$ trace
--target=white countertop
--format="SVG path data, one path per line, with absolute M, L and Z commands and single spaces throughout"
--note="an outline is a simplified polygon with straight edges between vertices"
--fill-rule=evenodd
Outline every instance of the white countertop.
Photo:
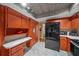
M 65 37 L 76 40 L 79 40 L 79 36 L 73 36 L 65 35 L 61 35 L 59 36 Z
M 22 43 L 32 39 L 31 37 L 24 37 L 26 38 L 18 39 L 18 40 L 7 43 L 3 44 L 3 47 L 7 48 L 11 48 L 16 46 Z

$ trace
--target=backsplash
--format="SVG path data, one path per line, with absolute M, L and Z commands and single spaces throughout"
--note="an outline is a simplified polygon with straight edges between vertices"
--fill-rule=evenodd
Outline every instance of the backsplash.
M 79 30 L 60 30 L 60 35 L 67 35 L 67 34 L 71 36 L 79 36 Z
M 60 35 L 67 35 L 67 31 L 60 31 Z
M 69 35 L 74 36 L 78 36 L 78 30 L 71 30 L 69 34 Z
M 69 30 L 60 30 L 60 35 L 67 35 L 67 32 L 71 31 Z
M 22 33 L 24 34 L 19 34 L 6 36 L 5 37 L 4 43 L 7 43 L 12 41 L 17 40 L 21 38 L 23 38 L 27 36 L 26 33 Z

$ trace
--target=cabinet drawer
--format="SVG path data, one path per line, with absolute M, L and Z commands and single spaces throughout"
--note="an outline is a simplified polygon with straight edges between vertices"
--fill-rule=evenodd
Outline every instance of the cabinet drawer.
M 21 49 L 23 49 L 23 46 L 21 45 L 19 45 L 11 49 L 11 54 L 12 54 Z
M 17 53 L 12 54 L 12 56 L 22 56 L 24 53 L 24 49 L 21 49 L 16 52 Z

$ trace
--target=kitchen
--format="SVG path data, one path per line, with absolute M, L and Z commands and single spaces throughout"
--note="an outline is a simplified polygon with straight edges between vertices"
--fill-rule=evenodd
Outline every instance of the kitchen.
M 37 56 L 35 55 L 39 56 L 43 56 L 41 55 L 46 56 L 46 55 L 53 56 L 79 56 L 79 51 L 78 53 L 79 45 L 79 11 L 78 6 L 79 8 L 79 3 L 75 4 L 77 3 L 40 3 L 42 4 L 38 3 L 27 3 L 27 7 L 26 9 L 26 5 L 24 5 L 20 3 L 10 3 L 12 4 L 6 3 L 1 3 L 0 6 L 0 20 L 1 18 L 0 23 L 0 56 L 29 56 L 27 55 L 34 56 L 32 55 Z M 53 17 L 50 16 L 54 15 L 53 16 Z M 43 50 L 42 51 L 42 52 L 39 51 Z

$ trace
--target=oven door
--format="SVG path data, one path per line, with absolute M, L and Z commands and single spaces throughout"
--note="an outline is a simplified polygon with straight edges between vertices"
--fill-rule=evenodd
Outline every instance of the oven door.
M 79 56 L 79 47 L 78 47 L 71 43 L 71 51 L 72 55 L 77 56 Z

